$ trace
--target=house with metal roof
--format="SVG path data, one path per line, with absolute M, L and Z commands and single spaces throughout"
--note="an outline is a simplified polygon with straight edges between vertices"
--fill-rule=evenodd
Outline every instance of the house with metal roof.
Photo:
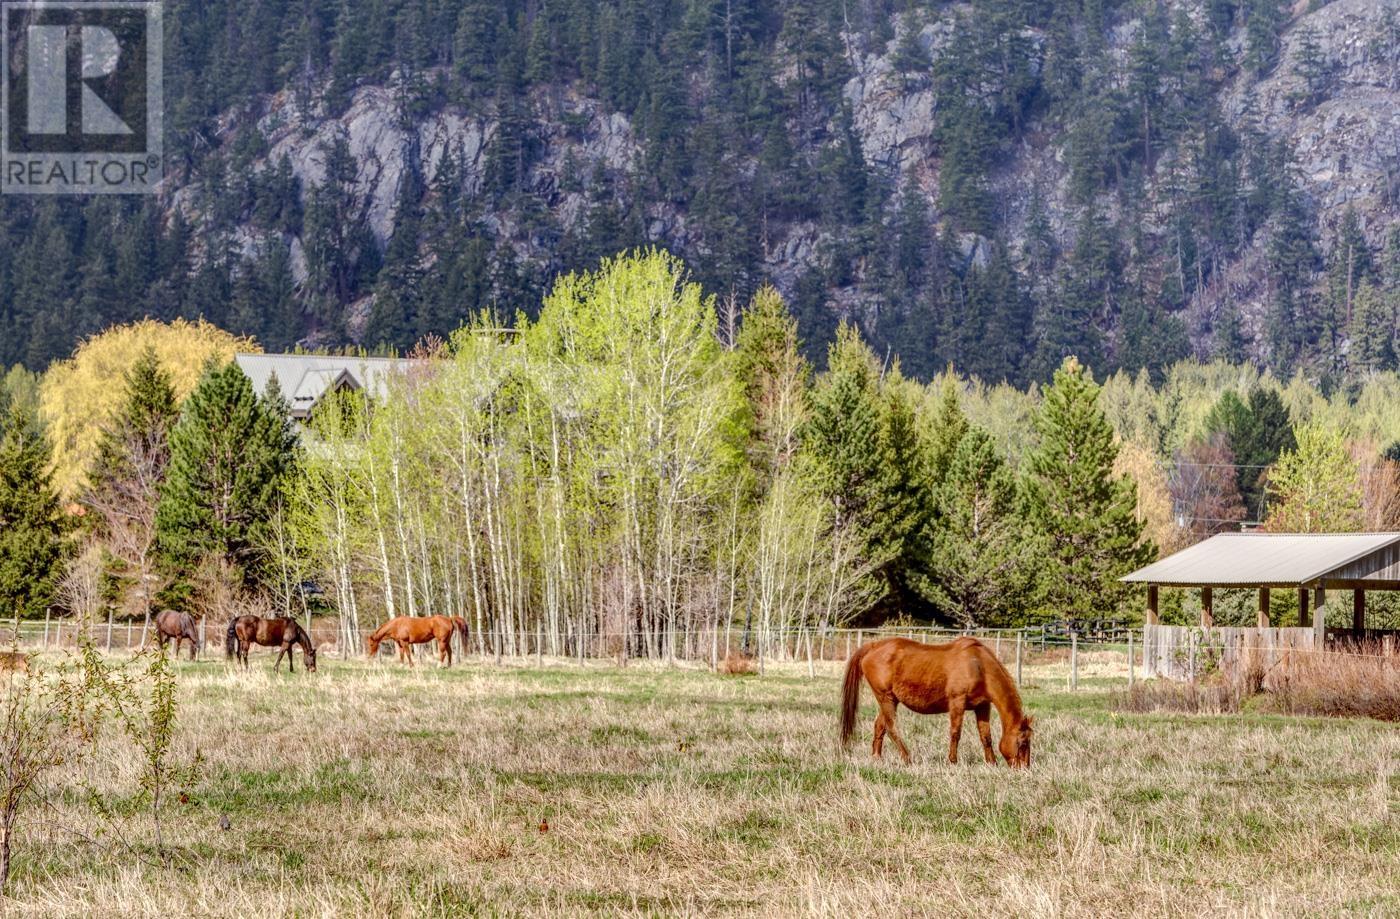
M 1400 590 L 1400 533 L 1289 534 L 1255 532 L 1221 533 L 1121 578 L 1123 582 L 1147 585 L 1144 661 L 1147 671 L 1172 676 L 1172 654 L 1202 639 L 1191 630 L 1159 624 L 1159 587 L 1199 589 L 1201 604 L 1199 629 L 1235 643 L 1274 652 L 1377 641 L 1387 648 L 1394 646 L 1396 635 L 1366 628 L 1366 593 L 1371 590 Z M 1218 588 L 1258 590 L 1257 622 L 1253 629 L 1215 629 L 1213 591 Z M 1279 590 L 1298 591 L 1298 623 L 1281 626 L 1271 620 L 1270 594 Z M 1351 629 L 1326 628 L 1327 598 L 1350 591 L 1352 603 Z
M 275 377 L 291 408 L 292 418 L 303 423 L 327 395 L 340 391 L 364 391 L 372 395 L 381 395 L 392 374 L 405 372 L 413 363 L 411 359 L 307 354 L 250 354 L 240 353 L 235 355 L 235 362 L 252 383 L 259 397 L 266 392 L 271 380 Z

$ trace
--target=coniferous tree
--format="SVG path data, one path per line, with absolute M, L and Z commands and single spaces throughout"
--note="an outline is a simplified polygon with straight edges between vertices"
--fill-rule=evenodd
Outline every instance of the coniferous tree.
M 178 416 L 177 401 L 169 376 L 162 368 L 154 349 L 147 347 L 126 374 L 126 402 L 116 417 L 104 427 L 89 474 L 89 489 L 98 493 L 117 481 L 135 474 L 134 463 L 150 458 L 158 478 L 162 478 L 169 459 L 169 434 Z
M 929 590 L 941 615 L 962 627 L 1001 627 L 1021 624 L 1035 583 L 1035 564 L 1040 548 L 1035 534 L 1026 525 L 1015 477 L 997 453 L 990 437 L 979 428 L 969 428 L 958 442 L 946 475 L 936 492 L 937 524 L 932 528 L 928 574 Z
M 275 384 L 262 399 L 255 395 L 250 381 L 234 363 L 211 367 L 185 404 L 170 437 L 171 461 L 157 512 L 158 547 L 172 574 L 187 584 L 199 578 L 211 586 L 253 588 L 263 579 L 265 534 L 286 481 L 295 468 L 295 442 L 285 405 Z
M 142 616 L 148 620 L 151 612 L 159 498 L 170 460 L 169 435 L 178 415 L 174 390 L 153 349 L 146 348 L 126 376 L 126 402 L 112 420 L 104 427 L 81 503 L 92 512 L 109 553 L 123 569 L 118 572 L 134 582 Z
M 790 462 L 798 444 L 798 430 L 795 425 L 805 413 L 803 394 L 809 382 L 810 366 L 802 356 L 796 323 L 776 290 L 766 285 L 758 291 L 744 312 L 734 351 L 734 369 L 744 395 L 749 461 L 756 474 L 759 494 L 763 493 L 779 470 Z
M 1363 280 L 1356 291 L 1349 333 L 1351 344 L 1348 360 L 1353 371 L 1363 374 L 1395 369 L 1397 362 L 1395 343 L 1396 335 L 1396 307 L 1394 295 L 1386 293 L 1368 281 Z
M 889 559 L 881 570 L 889 588 L 888 596 L 896 611 L 908 614 L 923 614 L 928 600 L 922 574 L 927 565 L 929 533 L 932 527 L 933 497 L 930 486 L 925 445 L 919 434 L 912 392 L 896 364 L 882 383 L 880 436 L 877 444 L 880 472 L 871 529 L 869 533 L 870 557 Z
M 0 609 L 7 618 L 40 616 L 54 597 L 66 554 L 65 536 L 68 525 L 48 470 L 50 457 L 47 441 L 31 413 L 0 391 Z
M 1232 391 L 1225 392 L 1204 420 L 1204 431 L 1207 435 L 1219 432 L 1226 434 L 1228 447 L 1233 453 L 1239 493 L 1246 507 L 1246 520 L 1259 521 L 1264 519 L 1266 500 L 1264 484 L 1265 470 L 1277 460 L 1281 453 L 1295 446 L 1291 417 L 1276 390 L 1260 387 L 1251 391 L 1246 402 Z
M 1114 432 L 1098 403 L 1098 389 L 1087 369 L 1071 356 L 1055 373 L 1053 384 L 1046 389 L 1036 423 L 1039 445 L 1028 458 L 1027 503 L 1030 519 L 1048 541 L 1048 556 L 1039 604 L 1045 614 L 1055 616 L 1096 616 L 1122 609 L 1128 591 L 1116 579 L 1155 558 L 1157 548 L 1143 538 L 1143 524 L 1135 517 L 1135 482 L 1114 475 L 1113 467 L 1118 451 Z
M 860 542 L 864 564 L 882 584 L 882 603 L 905 609 L 921 603 L 915 577 L 924 556 L 922 544 L 929 509 L 927 466 L 911 402 L 897 373 L 882 386 L 876 360 L 854 328 L 843 324 L 830 351 L 828 371 L 818 382 L 811 395 L 808 421 L 804 431 L 804 444 L 821 491 L 829 501 L 836 528 Z

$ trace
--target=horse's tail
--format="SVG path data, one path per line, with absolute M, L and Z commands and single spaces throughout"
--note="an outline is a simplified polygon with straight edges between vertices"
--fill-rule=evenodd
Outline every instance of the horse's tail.
M 461 617 L 456 617 L 452 620 L 456 631 L 460 636 L 463 653 L 466 653 L 469 637 L 467 621 Z
M 230 659 L 234 657 L 237 642 L 236 635 L 236 628 L 238 620 L 237 615 L 230 618 L 226 634 L 226 658 Z
M 855 728 L 863 673 L 861 667 L 862 660 L 871 645 L 863 645 L 854 652 L 849 659 L 845 673 L 842 702 L 840 743 L 843 749 L 849 749 Z

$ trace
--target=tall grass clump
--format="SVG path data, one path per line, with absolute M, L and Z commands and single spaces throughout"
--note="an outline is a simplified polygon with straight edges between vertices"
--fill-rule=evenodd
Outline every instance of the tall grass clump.
M 1316 716 L 1369 718 L 1400 723 L 1400 656 L 1384 654 L 1379 646 L 1365 645 L 1349 651 L 1291 651 L 1266 671 L 1252 659 L 1233 667 L 1218 669 L 1194 683 L 1165 680 L 1146 681 L 1112 695 L 1111 704 L 1116 711 L 1139 713 L 1161 711 L 1201 714 L 1236 713 L 1249 704 L 1280 713 Z

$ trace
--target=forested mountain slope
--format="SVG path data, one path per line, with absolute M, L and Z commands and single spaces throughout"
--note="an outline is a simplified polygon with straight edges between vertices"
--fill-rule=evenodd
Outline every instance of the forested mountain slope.
M 1041 380 L 1071 351 L 1097 369 L 1159 367 L 1184 356 L 1242 358 L 1331 382 L 1394 364 L 1400 268 L 1400 0 L 1347 0 L 1289 8 L 1270 0 L 1114 3 L 1109 0 L 989 0 L 953 4 L 835 0 L 573 0 L 527 4 L 474 0 L 166 0 L 167 183 L 157 200 L 0 200 L 0 364 L 44 365 L 102 326 L 139 317 L 201 316 L 276 349 L 301 344 L 409 347 L 427 334 L 444 335 L 480 309 L 533 313 L 550 278 L 630 246 L 657 245 L 681 255 L 708 290 L 739 305 L 764 281 L 776 283 L 798 316 L 811 353 L 821 356 L 839 318 L 855 319 L 881 354 L 899 354 L 906 371 L 923 377 L 947 364 L 988 379 Z

